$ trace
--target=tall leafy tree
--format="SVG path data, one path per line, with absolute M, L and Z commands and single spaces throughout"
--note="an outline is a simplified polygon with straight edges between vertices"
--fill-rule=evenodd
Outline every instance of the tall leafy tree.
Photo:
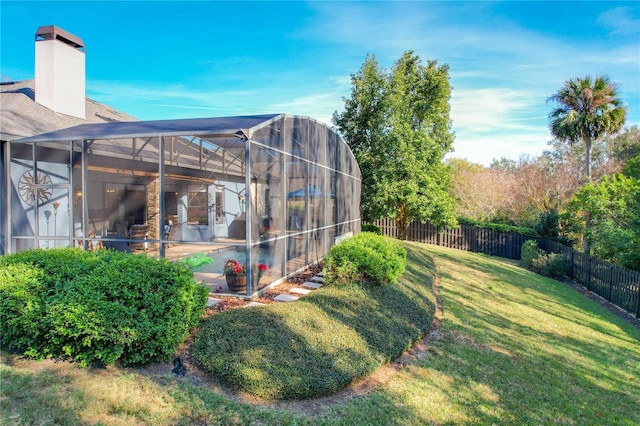
M 591 181 L 591 151 L 593 142 L 607 135 L 618 132 L 625 123 L 627 111 L 620 98 L 616 85 L 604 76 L 597 76 L 593 79 L 589 76 L 579 78 L 569 79 L 555 94 L 548 98 L 548 101 L 554 102 L 556 106 L 549 115 L 550 121 L 550 131 L 555 138 L 572 143 L 583 141 L 585 148 L 585 173 L 587 181 Z
M 351 97 L 345 100 L 345 111 L 334 113 L 333 122 L 344 136 L 359 162 L 363 177 L 361 213 L 366 222 L 383 217 L 395 217 L 399 238 L 405 238 L 408 225 L 412 220 L 429 221 L 440 227 L 455 225 L 453 201 L 447 191 L 450 182 L 449 169 L 443 162 L 444 155 L 452 150 L 453 137 L 449 114 L 450 108 L 449 103 L 451 91 L 447 65 L 438 66 L 437 61 L 428 61 L 426 65 L 422 65 L 420 58 L 411 51 L 407 51 L 395 63 L 389 73 L 380 67 L 374 55 L 368 55 L 360 70 L 351 76 L 352 86 Z
M 611 136 L 605 139 L 607 150 L 607 155 L 612 158 L 625 162 L 637 155 L 640 154 L 640 128 L 636 125 L 634 125 L 613 136 Z
M 628 169 L 628 174 L 616 174 L 612 176 L 603 178 L 598 184 L 588 183 L 579 189 L 575 194 L 567 209 L 567 216 L 571 225 L 589 241 L 593 254 L 600 258 L 640 271 L 640 179 L 634 177 Z M 589 212 L 589 227 L 584 219 L 584 212 Z

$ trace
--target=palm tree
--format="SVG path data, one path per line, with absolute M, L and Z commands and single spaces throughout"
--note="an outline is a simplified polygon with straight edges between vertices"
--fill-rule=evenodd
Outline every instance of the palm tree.
M 567 80 L 559 91 L 546 100 L 554 102 L 558 105 L 549 115 L 550 120 L 550 131 L 555 138 L 562 141 L 567 141 L 571 144 L 581 141 L 585 143 L 585 160 L 586 180 L 591 181 L 591 148 L 593 142 L 604 136 L 618 132 L 622 127 L 626 119 L 627 109 L 622 103 L 618 93 L 616 85 L 605 76 L 596 76 L 594 80 L 589 76 Z

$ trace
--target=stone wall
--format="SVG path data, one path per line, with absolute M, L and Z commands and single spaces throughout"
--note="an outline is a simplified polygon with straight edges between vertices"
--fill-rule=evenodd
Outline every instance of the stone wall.
M 160 181 L 159 177 L 153 177 L 148 180 L 146 195 L 147 213 L 146 223 L 149 227 L 148 238 L 152 240 L 159 239 L 158 230 L 161 221 L 159 216 L 160 204 Z M 156 249 L 155 245 L 150 244 L 148 249 Z

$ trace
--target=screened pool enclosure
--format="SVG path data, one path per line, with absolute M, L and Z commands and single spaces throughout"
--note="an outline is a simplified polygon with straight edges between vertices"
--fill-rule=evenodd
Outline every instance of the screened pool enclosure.
M 336 132 L 325 125 L 307 117 L 274 114 L 256 116 L 87 124 L 13 141 L 8 148 L 10 184 L 8 202 L 8 253 L 32 248 L 79 247 L 88 250 L 107 248 L 187 262 L 194 269 L 196 278 L 204 281 L 217 293 L 250 296 L 304 267 L 321 259 L 332 245 L 344 237 L 360 231 L 360 170 L 349 148 Z M 231 283 L 223 273 L 223 265 L 229 258 L 247 266 L 246 276 L 240 275 Z

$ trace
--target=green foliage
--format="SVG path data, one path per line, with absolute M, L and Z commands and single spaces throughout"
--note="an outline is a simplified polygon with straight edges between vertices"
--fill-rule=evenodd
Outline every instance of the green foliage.
M 207 301 L 208 289 L 195 283 L 191 272 L 185 267 L 163 260 L 105 250 L 91 252 L 72 249 L 32 250 L 0 258 L 0 296 L 3 315 L 0 324 L 3 343 L 36 358 L 70 358 L 84 366 L 94 362 L 112 364 L 118 361 L 124 365 L 144 363 L 154 360 L 168 360 L 188 335 L 190 329 L 198 324 Z
M 44 288 L 41 283 L 43 275 L 42 271 L 36 269 L 29 265 L 20 264 L 0 266 L 0 310 L 2 314 L 0 320 L 0 334 L 5 345 L 12 341 L 17 347 L 26 347 L 30 341 L 41 341 L 43 333 L 42 321 L 46 313 L 45 305 L 38 295 L 43 292 Z
M 369 232 L 374 233 L 379 235 L 383 235 L 382 234 L 380 227 L 374 224 L 362 224 L 361 227 L 362 232 Z
M 452 226 L 455 222 L 453 201 L 447 190 L 450 182 L 449 169 L 443 163 L 444 155 L 452 149 L 453 138 L 449 116 L 449 102 L 451 90 L 449 83 L 448 65 L 438 66 L 436 61 L 429 61 L 424 67 L 419 57 L 409 50 L 395 63 L 390 73 L 379 67 L 375 56 L 368 56 L 360 70 L 351 77 L 352 85 L 351 97 L 345 100 L 345 111 L 334 114 L 333 121 L 344 136 L 359 164 L 362 174 L 362 196 L 361 209 L 363 220 L 370 221 L 384 217 L 396 217 L 401 240 L 411 220 L 430 221 L 437 226 Z
M 475 226 L 481 228 L 489 229 L 500 232 L 511 233 L 531 237 L 537 237 L 539 236 L 536 231 L 530 228 L 514 226 L 502 223 L 491 223 L 480 221 L 475 220 L 467 218 L 458 218 L 458 222 L 464 225 Z
M 344 240 L 330 249 L 325 258 L 324 272 L 327 283 L 341 286 L 353 284 L 367 286 L 376 286 L 394 283 L 404 270 L 406 263 L 406 250 L 395 241 L 389 238 L 369 232 L 363 232 L 351 238 Z
M 567 261 L 561 254 L 544 252 L 546 251 L 539 249 L 535 240 L 528 240 L 522 245 L 521 256 L 521 260 L 524 266 L 540 274 L 559 280 L 565 277 L 568 272 L 569 267 Z
M 366 376 L 382 365 L 397 357 L 425 332 L 432 320 L 435 306 L 432 290 L 435 268 L 433 260 L 414 247 L 409 246 L 409 263 L 405 272 L 394 286 L 376 286 L 371 288 L 326 286 L 294 303 L 286 304 L 272 304 L 264 307 L 226 311 L 206 319 L 194 341 L 193 356 L 207 370 L 235 389 L 266 399 L 304 399 L 330 395 L 342 389 L 353 381 Z
M 556 209 L 551 209 L 540 214 L 539 218 L 533 228 L 536 233 L 542 237 L 548 239 L 553 240 L 557 240 L 559 233 L 559 215 Z
M 561 254 L 544 252 L 538 257 L 532 260 L 532 269 L 537 272 L 543 275 L 559 280 L 563 279 L 567 275 L 569 268 L 566 259 Z
M 607 137 L 605 140 L 608 155 L 612 158 L 625 162 L 634 157 L 640 156 L 640 128 L 636 125 L 627 128 L 615 135 Z
M 563 229 L 561 229 L 562 215 L 555 209 L 551 209 L 541 213 L 537 221 L 534 225 L 533 229 L 536 234 L 543 238 L 558 242 L 564 245 L 571 246 L 573 245 L 573 241 L 567 236 Z
M 629 159 L 625 165 L 623 172 L 625 176 L 633 178 L 640 180 L 640 153 L 635 156 Z
M 615 175 L 605 178 L 597 184 L 589 183 L 579 189 L 568 206 L 566 216 L 575 233 L 583 233 L 590 243 L 592 254 L 602 259 L 636 270 L 640 270 L 640 209 L 640 180 L 624 175 Z M 584 218 L 588 211 L 589 223 L 588 228 Z
M 534 240 L 526 240 L 521 249 L 521 260 L 523 264 L 526 268 L 533 269 L 533 261 L 539 257 L 542 253 L 542 251 L 538 246 L 537 242 Z

